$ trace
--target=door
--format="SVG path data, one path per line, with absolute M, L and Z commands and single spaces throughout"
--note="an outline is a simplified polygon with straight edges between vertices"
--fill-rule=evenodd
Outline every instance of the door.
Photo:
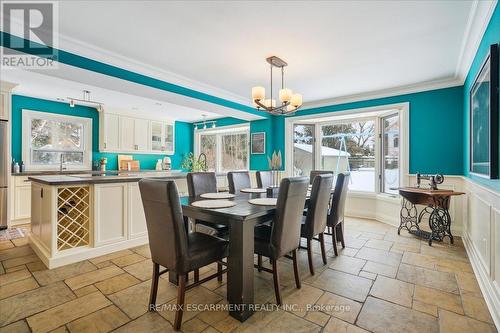
M 135 119 L 134 130 L 134 137 L 135 145 L 137 149 L 136 150 L 142 151 L 146 151 L 148 150 L 149 142 L 148 137 L 149 139 L 149 126 L 150 122 L 149 120 L 141 119 Z
M 104 114 L 104 131 L 103 135 L 104 139 L 103 146 L 104 150 L 111 151 L 118 150 L 119 146 L 119 116 L 112 114 Z
M 120 127 L 120 149 L 124 151 L 131 151 L 138 150 L 135 141 L 135 129 L 134 131 L 135 125 L 135 121 L 133 118 L 125 117 L 119 117 Z

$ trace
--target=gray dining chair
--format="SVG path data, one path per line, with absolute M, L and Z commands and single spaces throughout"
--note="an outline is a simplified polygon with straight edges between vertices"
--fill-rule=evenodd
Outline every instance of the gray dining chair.
M 264 224 L 255 228 L 254 247 L 255 254 L 269 258 L 273 269 L 263 267 L 261 263 L 254 265 L 261 271 L 265 271 L 273 274 L 274 286 L 277 304 L 281 306 L 281 298 L 279 280 L 278 266 L 277 262 L 279 258 L 286 257 L 293 260 L 293 265 L 296 287 L 301 288 L 300 280 L 297 261 L 297 248 L 299 248 L 301 225 L 302 208 L 306 198 L 308 183 L 307 177 L 295 177 L 291 178 L 285 178 L 281 181 L 277 201 L 274 217 L 271 225 Z M 288 253 L 292 254 L 291 258 Z
M 192 269 L 196 271 L 200 268 L 216 262 L 220 264 L 223 258 L 227 257 L 229 242 L 223 239 L 198 232 L 187 232 L 184 222 L 176 184 L 174 180 L 142 179 L 139 184 L 146 220 L 153 270 L 149 303 L 149 311 L 154 311 L 156 307 L 156 300 L 160 275 L 170 271 L 178 276 L 178 288 L 177 305 L 173 328 L 178 331 L 181 327 L 186 291 L 216 277 L 221 278 L 226 271 L 225 269 L 186 286 L 187 275 Z M 160 271 L 160 266 L 165 266 L 165 270 Z
M 348 174 L 338 173 L 334 193 L 330 209 L 327 220 L 327 225 L 332 231 L 331 233 L 334 253 L 337 257 L 338 255 L 337 241 L 341 241 L 342 248 L 345 248 L 344 229 L 344 217 L 345 203 L 347 195 L 348 190 L 349 178 L 350 176 Z
M 267 188 L 271 186 L 272 186 L 272 171 L 257 171 L 256 173 L 257 187 L 260 188 Z
M 245 188 L 249 188 L 251 187 L 250 176 L 248 171 L 231 171 L 227 173 L 229 192 L 229 193 L 238 195 L 239 193 L 240 195 L 240 190 Z
M 312 257 L 312 240 L 316 240 L 320 242 L 321 251 L 323 262 L 326 266 L 327 262 L 324 238 L 324 232 L 326 227 L 328 211 L 330 200 L 331 190 L 333 182 L 333 174 L 319 174 L 314 179 L 309 200 L 307 204 L 307 214 L 302 218 L 301 233 L 301 237 L 306 239 L 307 243 L 307 249 L 310 274 L 315 275 Z

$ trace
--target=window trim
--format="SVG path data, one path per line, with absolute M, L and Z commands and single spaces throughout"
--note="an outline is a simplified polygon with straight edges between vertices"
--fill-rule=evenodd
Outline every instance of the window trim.
M 199 129 L 194 131 L 194 145 L 193 150 L 195 157 L 199 156 L 200 148 L 200 139 L 201 135 L 216 135 L 216 168 L 215 173 L 222 172 L 222 165 L 221 146 L 222 136 L 228 134 L 240 134 L 244 133 L 247 134 L 248 157 L 247 159 L 246 170 L 249 170 L 250 160 L 251 155 L 250 148 L 250 128 L 249 124 L 244 125 L 238 124 L 240 125 L 232 125 L 215 128 Z
M 328 118 L 352 116 L 362 113 L 369 113 L 373 112 L 373 117 L 378 119 L 395 112 L 399 112 L 400 128 L 400 138 L 399 142 L 400 148 L 400 186 L 408 186 L 409 182 L 409 118 L 410 102 L 403 102 L 401 103 L 389 104 L 377 106 L 321 113 L 302 116 L 290 117 L 285 119 L 285 173 L 289 176 L 293 175 L 293 124 L 314 124 L 331 123 L 333 120 Z M 380 180 L 378 176 L 375 177 L 375 192 L 353 191 L 349 193 L 358 193 L 361 195 L 380 195 L 394 197 L 394 194 L 384 193 L 380 193 Z M 380 138 L 378 134 L 380 133 L 380 124 L 377 120 L 375 123 L 376 146 L 380 147 Z M 375 163 L 376 167 L 375 174 L 379 175 L 381 170 L 380 167 L 380 153 L 377 153 Z M 319 128 L 321 126 L 316 126 L 316 140 L 318 140 Z M 356 117 L 356 119 L 362 119 L 367 117 Z M 339 119 L 340 123 L 346 119 Z M 323 117 L 325 121 L 320 121 Z
M 92 118 L 60 114 L 22 109 L 22 158 L 27 170 L 38 170 L 42 171 L 59 170 L 60 166 L 59 164 L 53 165 L 44 165 L 32 164 L 30 155 L 31 147 L 30 143 L 31 141 L 31 120 L 34 118 L 51 120 L 72 121 L 77 121 L 83 125 L 84 138 L 83 143 L 84 147 L 83 152 L 83 165 L 73 165 L 69 164 L 65 165 L 67 170 L 91 170 L 92 166 Z

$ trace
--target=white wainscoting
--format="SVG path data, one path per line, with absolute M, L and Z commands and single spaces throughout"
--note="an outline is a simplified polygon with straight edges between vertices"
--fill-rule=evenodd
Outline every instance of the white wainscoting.
M 466 202 L 462 206 L 462 213 L 465 218 L 464 221 L 463 239 L 476 276 L 485 299 L 497 328 L 500 328 L 500 193 L 482 186 L 468 178 L 463 178 L 463 191 L 466 192 Z

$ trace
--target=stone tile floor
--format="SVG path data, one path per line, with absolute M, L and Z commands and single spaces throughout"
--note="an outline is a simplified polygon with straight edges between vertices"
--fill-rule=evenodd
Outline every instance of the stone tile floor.
M 431 247 L 403 231 L 399 237 L 394 227 L 369 220 L 349 219 L 346 223 L 346 247 L 337 258 L 333 256 L 331 237 L 327 236 L 328 264 L 323 267 L 318 244 L 314 244 L 316 274 L 312 277 L 308 270 L 306 252 L 301 250 L 299 256 L 302 289 L 295 289 L 291 263 L 287 258 L 279 262 L 284 308 L 258 312 L 244 323 L 237 322 L 224 311 L 214 311 L 203 306 L 212 304 L 225 305 L 226 282 L 211 281 L 187 292 L 186 303 L 197 305 L 185 313 L 182 331 L 187 332 L 405 332 L 496 332 L 460 238 L 452 245 L 437 242 Z M 26 238 L 0 242 L 0 332 L 109 332 L 172 332 L 173 311 L 147 312 L 151 270 L 150 252 L 147 245 L 110 254 L 48 271 L 31 249 Z M 272 305 L 275 301 L 271 274 L 255 271 L 256 303 Z M 158 303 L 172 304 L 176 297 L 176 287 L 170 285 L 165 276 L 160 279 Z M 202 275 L 214 273 L 214 265 L 202 269 Z

